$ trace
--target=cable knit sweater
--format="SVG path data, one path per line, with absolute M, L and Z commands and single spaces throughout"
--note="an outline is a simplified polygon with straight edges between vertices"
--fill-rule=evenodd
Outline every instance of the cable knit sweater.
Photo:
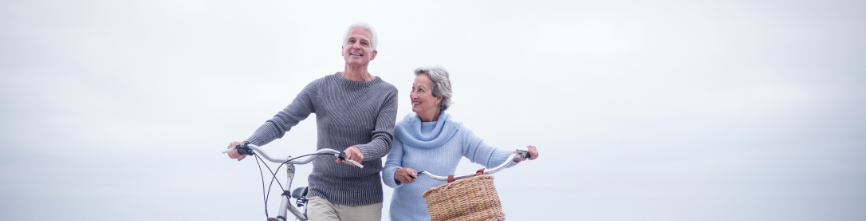
M 420 195 L 425 191 L 430 188 L 445 184 L 448 182 L 434 180 L 426 176 L 419 176 L 416 182 L 405 184 L 400 183 L 394 179 L 394 174 L 397 169 L 405 167 L 411 168 L 417 171 L 428 171 L 437 175 L 448 175 L 454 173 L 461 157 L 467 157 L 471 162 L 480 164 L 488 168 L 492 168 L 504 162 L 514 150 L 500 149 L 487 145 L 482 140 L 461 124 L 452 121 L 450 115 L 442 112 L 436 122 L 421 122 L 419 117 L 415 113 L 411 113 L 395 126 L 395 138 L 382 173 L 383 182 L 390 187 L 395 188 L 392 198 L 390 210 L 390 220 L 398 221 L 430 220 L 425 199 Z
M 382 168 L 381 158 L 388 153 L 392 144 L 394 124 L 397 110 L 397 88 L 379 78 L 366 82 L 353 82 L 340 77 L 339 72 L 316 80 L 307 85 L 287 107 L 257 129 L 246 141 L 261 146 L 281 137 L 293 127 L 312 113 L 316 114 L 317 132 L 317 149 L 328 148 L 342 151 L 351 146 L 358 146 L 364 157 L 363 163 L 364 169 L 341 163 L 335 163 L 336 158 L 332 156 L 319 156 L 313 162 L 313 170 L 309 177 L 310 196 L 319 196 L 332 203 L 346 205 L 367 205 L 383 202 L 383 192 L 379 173 Z

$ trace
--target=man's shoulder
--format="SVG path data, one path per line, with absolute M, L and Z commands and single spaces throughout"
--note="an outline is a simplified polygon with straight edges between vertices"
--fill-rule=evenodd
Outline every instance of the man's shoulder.
M 388 91 L 396 93 L 397 92 L 397 88 L 392 84 L 386 81 L 380 77 L 376 77 L 379 78 L 379 86 Z
M 339 72 L 334 73 L 336 74 L 329 74 L 321 77 L 313 81 L 313 83 L 325 83 L 327 82 L 336 83 L 337 78 L 341 78 L 339 74 L 341 73 Z
M 339 76 L 339 72 L 335 73 L 337 74 L 331 74 L 323 76 L 312 81 L 308 84 L 308 87 L 327 87 L 327 85 L 339 84 L 337 80 L 338 80 Z
M 329 82 L 333 82 L 333 79 L 332 79 L 334 75 L 326 75 L 309 82 L 303 91 L 306 91 L 307 93 L 314 92 L 319 90 L 319 88 L 326 87 Z

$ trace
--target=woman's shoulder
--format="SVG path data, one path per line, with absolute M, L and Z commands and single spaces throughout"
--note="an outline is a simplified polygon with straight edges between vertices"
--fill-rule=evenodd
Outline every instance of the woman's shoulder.
M 418 118 L 416 113 L 408 113 L 403 119 L 398 122 L 397 122 L 396 126 L 409 126 L 415 124 L 420 124 L 420 119 Z
M 461 130 L 464 128 L 463 123 L 458 121 L 454 121 L 453 117 L 449 114 L 448 113 L 445 113 L 441 114 L 441 117 L 444 118 L 444 123 L 445 125 L 453 127 L 454 129 Z
M 408 136 L 408 133 L 411 133 L 412 129 L 416 124 L 420 124 L 420 120 L 418 118 L 415 113 L 408 113 L 403 119 L 399 121 L 395 124 L 394 133 L 395 138 L 401 138 L 405 136 Z
M 471 136 L 475 136 L 471 129 L 467 127 L 464 123 L 459 121 L 454 121 L 449 115 L 449 125 L 455 130 L 456 136 L 467 137 L 467 135 Z

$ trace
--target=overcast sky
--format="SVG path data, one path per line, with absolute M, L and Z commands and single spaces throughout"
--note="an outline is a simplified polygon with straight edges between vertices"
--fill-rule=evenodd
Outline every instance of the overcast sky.
M 225 1 L 85 1 L 4 0 L 0 6 L 0 220 L 253 220 L 265 217 L 258 171 L 254 160 L 236 162 L 219 153 L 230 141 L 243 140 L 284 106 L 310 81 L 343 70 L 340 46 L 345 29 L 354 22 L 369 22 L 379 33 L 378 57 L 370 63 L 370 73 L 396 86 L 400 91 L 399 120 L 409 113 L 408 93 L 417 67 L 436 65 L 446 68 L 452 76 L 454 103 L 448 112 L 491 145 L 509 149 L 532 144 L 539 148 L 540 158 L 496 174 L 496 185 L 508 220 L 866 220 L 866 34 L 866 4 L 862 1 L 401 1 L 295 3 L 283 0 Z M 276 155 L 296 155 L 315 151 L 315 117 L 310 117 L 264 149 Z M 310 166 L 301 166 L 295 186 L 305 185 Z M 457 173 L 471 172 L 480 167 L 463 161 Z M 392 190 L 386 186 L 385 221 Z M 274 197 L 269 204 L 273 215 L 279 203 Z

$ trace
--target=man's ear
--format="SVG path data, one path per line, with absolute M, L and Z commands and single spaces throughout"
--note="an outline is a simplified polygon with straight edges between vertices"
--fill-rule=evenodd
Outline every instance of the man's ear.
M 345 56 L 345 49 L 344 51 L 345 47 L 346 46 L 341 46 L 341 56 Z
M 373 50 L 370 58 L 371 61 L 374 60 L 377 54 L 377 50 Z

